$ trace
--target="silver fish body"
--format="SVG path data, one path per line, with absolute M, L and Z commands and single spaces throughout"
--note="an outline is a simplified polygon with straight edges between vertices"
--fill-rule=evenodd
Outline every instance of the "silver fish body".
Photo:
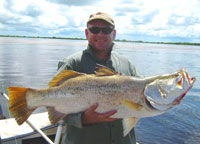
M 66 115 L 74 113 L 83 112 L 91 106 L 98 102 L 99 105 L 96 111 L 101 113 L 116 109 L 118 111 L 111 117 L 116 118 L 120 118 L 124 119 L 133 117 L 139 119 L 139 118 L 155 116 L 164 113 L 175 105 L 179 104 L 181 100 L 193 85 L 195 81 L 195 78 L 190 78 L 188 73 L 184 70 L 169 74 L 143 78 L 139 78 L 120 75 L 105 67 L 100 66 L 96 73 L 97 74 L 85 74 L 67 70 L 60 73 L 53 78 L 49 84 L 49 88 L 36 90 L 36 89 L 27 88 L 11 87 L 8 88 L 8 92 L 10 97 L 10 110 L 18 123 L 18 124 L 22 124 L 36 108 L 42 106 L 51 107 L 49 114 L 50 120 L 54 123 L 61 119 L 55 113 L 56 111 Z
M 47 106 L 54 107 L 56 111 L 58 111 L 67 114 L 75 113 L 79 112 L 84 111 L 96 103 L 100 104 L 99 105 L 96 111 L 101 113 L 115 109 L 119 112 L 112 116 L 116 118 L 121 118 L 132 117 L 137 115 L 137 117 L 152 116 L 152 111 L 151 113 L 147 106 L 145 109 L 145 98 L 143 93 L 145 86 L 146 81 L 141 79 L 125 76 L 118 75 L 97 77 L 94 75 L 84 75 L 72 79 L 65 82 L 61 85 L 57 87 L 50 88 L 45 92 L 42 90 L 31 92 L 27 94 L 27 103 L 28 107 L 33 108 L 43 106 Z M 43 99 L 42 101 L 41 94 Z M 141 114 L 141 110 L 143 111 Z

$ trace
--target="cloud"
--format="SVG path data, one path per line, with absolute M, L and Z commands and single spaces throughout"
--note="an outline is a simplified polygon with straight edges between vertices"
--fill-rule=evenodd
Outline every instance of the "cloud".
M 50 2 L 54 3 L 67 5 L 72 6 L 79 6 L 92 5 L 97 3 L 101 0 L 47 0 Z
M 14 1 L 13 3 L 13 0 L 2 0 L 2 4 L 3 8 L 8 9 L 6 10 L 10 10 L 13 5 Z
M 131 18 L 131 21 L 133 25 L 137 25 L 144 24 L 145 25 L 152 22 L 155 16 L 159 14 L 159 10 L 153 10 L 153 11 L 143 15 L 136 15 Z
M 120 6 L 113 9 L 118 13 L 116 13 L 117 17 L 119 12 L 119 15 L 121 13 L 125 13 L 123 14 L 128 13 L 136 13 L 141 11 L 141 9 L 139 7 L 130 5 L 128 6 L 129 5 L 125 6 L 122 6 L 124 7 Z
M 43 11 L 39 8 L 41 7 L 39 7 L 35 4 L 31 4 L 27 6 L 21 13 L 23 15 L 29 16 L 32 17 L 37 17 L 41 15 L 42 13 L 43 15 Z
M 30 33 L 29 36 L 32 33 L 36 32 L 38 28 L 34 23 L 34 17 L 36 17 L 40 15 L 41 11 L 35 10 L 37 9 L 36 6 L 32 5 L 33 4 L 27 5 L 20 4 L 22 5 L 20 6 L 24 8 L 23 9 L 19 9 L 19 7 L 15 3 L 20 1 L 5 0 L 7 1 L 3 1 L 3 8 L 0 14 L 0 22 L 1 26 L 0 31 L 11 34 L 14 33 L 20 33 L 20 35 L 26 33 L 26 34 Z
M 199 10 L 200 0 L 170 0 L 166 1 L 154 0 L 149 1 L 147 0 L 135 0 L 137 1 L 129 0 L 82 0 L 38 0 L 0 0 L 0 34 L 33 35 L 47 36 L 78 37 L 84 37 L 84 31 L 86 24 L 86 22 L 90 14 L 100 11 L 108 12 L 115 20 L 117 32 L 117 38 L 133 40 L 157 40 L 169 40 L 173 41 L 178 40 L 197 41 L 200 37 L 200 8 Z
M 185 16 L 173 14 L 169 17 L 168 21 L 168 25 L 173 26 L 187 26 L 194 25 L 200 23 L 200 18 L 195 17 L 191 16 Z

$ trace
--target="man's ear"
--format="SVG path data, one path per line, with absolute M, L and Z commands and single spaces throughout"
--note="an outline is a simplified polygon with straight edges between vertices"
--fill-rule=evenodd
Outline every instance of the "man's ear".
M 88 29 L 86 27 L 85 31 L 85 35 L 88 40 Z

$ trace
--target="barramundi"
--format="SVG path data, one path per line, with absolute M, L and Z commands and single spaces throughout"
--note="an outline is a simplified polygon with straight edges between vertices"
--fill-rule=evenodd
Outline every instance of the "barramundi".
M 48 88 L 38 89 L 19 87 L 8 87 L 9 101 L 9 109 L 19 125 L 26 121 L 33 111 L 39 107 L 44 106 L 48 107 L 49 119 L 51 123 L 55 123 L 62 119 L 67 115 L 82 112 L 86 110 L 98 102 L 98 107 L 95 112 L 103 113 L 112 110 L 118 110 L 115 114 L 110 117 L 123 119 L 124 135 L 126 135 L 135 125 L 140 118 L 156 116 L 161 114 L 172 108 L 176 105 L 180 103 L 182 99 L 192 87 L 195 81 L 195 78 L 189 76 L 188 72 L 183 69 L 173 73 L 142 78 L 127 76 L 117 73 L 106 67 L 99 65 L 95 73 L 96 74 L 85 74 L 70 70 L 65 70 L 55 75 L 48 85 Z

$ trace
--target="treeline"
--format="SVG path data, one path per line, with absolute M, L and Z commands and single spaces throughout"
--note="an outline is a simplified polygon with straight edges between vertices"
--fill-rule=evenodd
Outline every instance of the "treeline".
M 124 42 L 128 42 L 139 43 L 145 43 L 160 44 L 168 44 L 183 45 L 189 45 L 200 46 L 200 43 L 196 43 L 182 42 L 150 42 L 144 41 L 138 40 L 140 41 L 125 40 L 126 39 L 121 40 L 118 39 L 114 41 Z M 87 39 L 81 38 L 72 38 L 56 37 L 50 37 L 34 36 L 25 36 L 9 35 L 0 35 L 0 37 L 10 37 L 25 38 L 39 38 L 54 39 L 60 39 L 75 40 L 85 40 Z
M 125 40 L 117 40 L 115 41 L 124 42 L 128 42 L 141 43 L 146 43 L 159 44 L 169 44 L 182 45 L 191 45 L 200 46 L 200 43 L 196 43 L 182 42 L 150 42 L 144 41 L 138 40 L 140 41 Z
M 57 37 L 49 37 L 35 36 L 24 36 L 10 35 L 0 35 L 0 37 L 10 37 L 23 38 L 40 38 L 53 39 L 62 39 L 75 40 L 84 40 L 86 39 L 80 38 L 71 38 Z

